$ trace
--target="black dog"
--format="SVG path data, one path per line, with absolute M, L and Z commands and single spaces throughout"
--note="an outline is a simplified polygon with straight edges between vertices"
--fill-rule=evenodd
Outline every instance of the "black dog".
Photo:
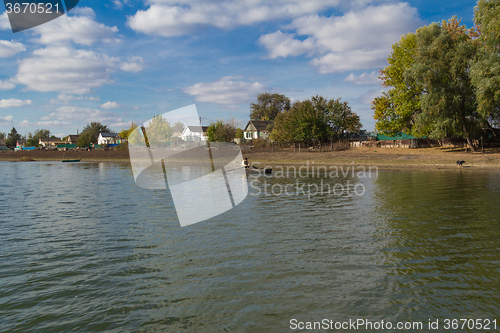
M 455 163 L 457 163 L 457 166 L 463 167 L 462 166 L 465 162 L 466 161 L 461 161 L 459 160 Z

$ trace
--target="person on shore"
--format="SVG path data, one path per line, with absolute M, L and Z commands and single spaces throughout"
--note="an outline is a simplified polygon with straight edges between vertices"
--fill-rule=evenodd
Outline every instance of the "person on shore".
M 243 158 L 245 159 L 242 161 L 242 166 L 245 168 L 249 168 L 250 166 L 247 158 Z

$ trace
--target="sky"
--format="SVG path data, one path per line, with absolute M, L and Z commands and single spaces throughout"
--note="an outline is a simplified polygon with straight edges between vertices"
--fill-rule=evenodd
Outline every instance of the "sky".
M 43 128 L 58 136 L 74 134 L 91 121 L 98 121 L 117 131 L 130 126 L 131 122 L 142 123 L 159 114 L 195 104 L 204 126 L 221 119 L 228 120 L 234 118 L 243 128 L 249 120 L 250 104 L 256 102 L 258 93 L 267 92 L 283 94 L 295 102 L 317 95 L 348 101 L 353 111 L 359 115 L 364 129 L 372 131 L 376 125 L 370 105 L 373 98 L 383 93 L 377 71 L 386 66 L 391 47 L 404 33 L 415 32 L 418 27 L 457 16 L 468 27 L 473 27 L 473 12 L 477 1 L 419 0 L 403 2 L 379 0 L 273 0 L 146 0 L 142 1 L 122 0 L 107 1 L 81 0 L 69 14 L 22 32 L 13 33 L 4 6 L 0 8 L 0 132 L 8 133 L 14 126 L 23 136 Z

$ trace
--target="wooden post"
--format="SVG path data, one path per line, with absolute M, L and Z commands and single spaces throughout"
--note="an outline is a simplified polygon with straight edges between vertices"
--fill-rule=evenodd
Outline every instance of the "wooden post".
M 296 143 L 294 141 L 294 152 L 296 152 Z
M 319 145 L 319 150 L 321 153 L 321 150 L 322 144 L 320 140 Z
M 272 143 L 273 153 L 275 150 L 275 144 L 273 140 Z
M 484 149 L 483 136 L 481 136 L 481 145 L 482 153 L 484 153 Z
M 299 152 L 300 154 L 301 147 L 301 143 L 299 141 Z

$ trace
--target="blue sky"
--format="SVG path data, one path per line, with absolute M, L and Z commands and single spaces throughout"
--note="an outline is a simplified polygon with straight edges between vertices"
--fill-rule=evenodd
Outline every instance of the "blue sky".
M 413 32 L 420 26 L 457 16 L 470 28 L 473 23 L 473 11 L 476 1 L 419 0 L 406 2 L 359 0 L 286 0 L 264 1 L 260 0 L 220 1 L 180 0 L 108 1 L 80 0 L 78 6 L 68 14 L 45 24 L 19 33 L 12 33 L 4 7 L 0 11 L 0 124 L 0 132 L 8 133 L 13 126 L 23 135 L 40 128 L 47 128 L 57 135 L 74 134 L 90 121 L 99 121 L 118 131 L 129 126 L 131 122 L 141 123 L 156 115 L 195 103 L 204 126 L 217 119 L 229 120 L 233 116 L 243 127 L 248 120 L 250 103 L 254 102 L 258 93 L 266 91 L 284 94 L 294 101 L 308 98 L 317 94 L 330 98 L 340 97 L 349 102 L 354 112 L 360 115 L 364 130 L 374 130 L 373 113 L 370 108 L 370 101 L 382 92 L 377 76 L 379 68 L 386 66 L 386 57 L 402 34 Z

